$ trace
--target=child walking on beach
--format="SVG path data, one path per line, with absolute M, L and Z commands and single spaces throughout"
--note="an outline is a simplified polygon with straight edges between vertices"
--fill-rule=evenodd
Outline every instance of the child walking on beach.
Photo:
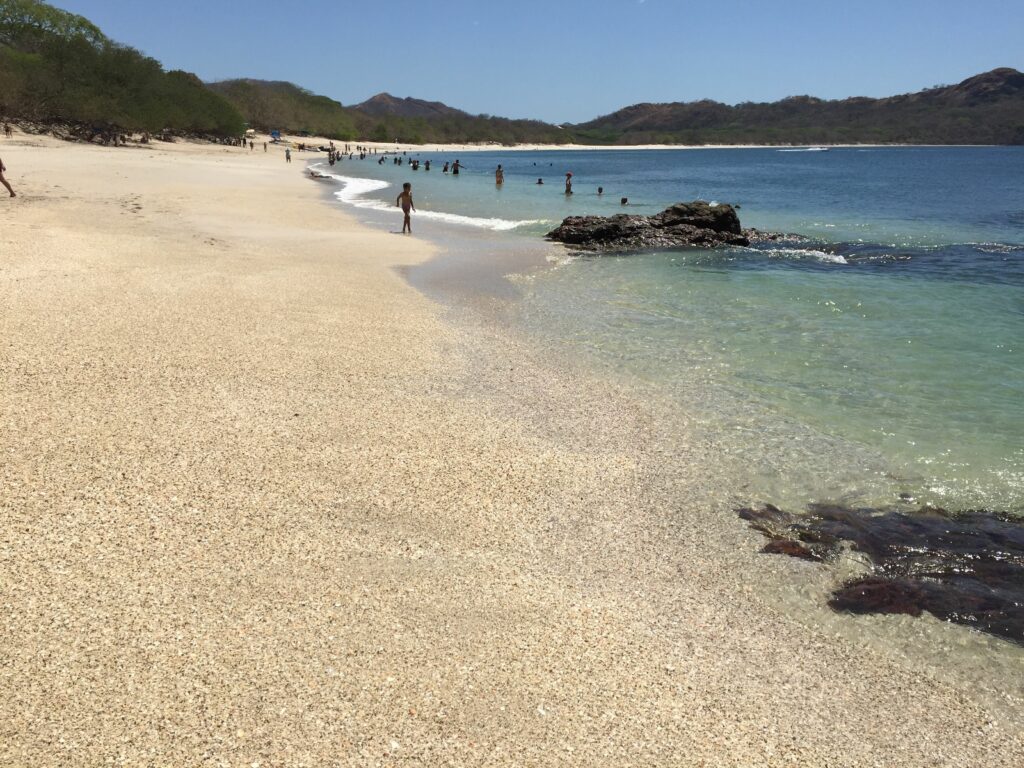
M 396 206 L 401 207 L 404 213 L 404 220 L 402 234 L 406 233 L 411 234 L 411 222 L 410 211 L 416 211 L 411 192 L 412 187 L 411 183 L 407 182 L 403 184 L 403 190 L 396 200 Z
M 3 173 L 7 170 L 0 158 L 0 185 L 4 186 L 9 192 L 11 198 L 16 197 L 16 194 L 8 181 L 4 177 Z

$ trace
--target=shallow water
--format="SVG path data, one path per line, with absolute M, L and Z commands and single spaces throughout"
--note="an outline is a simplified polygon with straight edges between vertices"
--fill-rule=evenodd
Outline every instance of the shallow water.
M 743 225 L 809 235 L 815 241 L 795 247 L 683 251 L 594 258 L 559 252 L 551 267 L 513 278 L 522 293 L 510 311 L 515 321 L 556 354 L 581 356 L 607 373 L 636 378 L 678 402 L 734 463 L 735 484 L 755 499 L 801 508 L 809 500 L 833 499 L 865 505 L 932 504 L 954 508 L 1024 509 L 1024 164 L 1022 148 L 863 148 L 801 153 L 767 149 L 721 150 L 476 153 L 460 158 L 469 165 L 457 179 L 440 173 L 445 157 L 419 153 L 434 164 L 431 172 L 369 160 L 344 161 L 332 170 L 342 184 L 338 198 L 377 216 L 390 215 L 399 182 L 412 181 L 419 214 L 433 236 L 500 241 L 493 253 L 527 250 L 564 215 L 622 212 L 619 197 L 630 197 L 629 213 L 654 213 L 674 201 L 698 198 L 739 203 Z M 500 161 L 507 183 L 497 190 L 491 173 Z M 575 195 L 565 196 L 561 178 L 572 170 Z M 509 271 L 509 259 L 497 259 L 496 268 Z

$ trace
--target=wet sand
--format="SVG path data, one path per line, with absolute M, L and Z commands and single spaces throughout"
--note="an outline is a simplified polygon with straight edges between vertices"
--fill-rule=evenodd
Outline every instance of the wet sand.
M 453 324 L 446 309 L 406 284 L 397 268 L 425 262 L 432 248 L 422 241 L 367 229 L 322 200 L 319 188 L 278 155 L 193 145 L 115 150 L 20 138 L 0 145 L 18 200 L 0 202 L 0 446 L 0 577 L 4 598 L 0 653 L 0 765 L 645 765 L 1016 766 L 1024 759 L 1020 722 L 999 720 L 978 699 L 884 653 L 792 620 L 759 596 L 760 542 L 733 517 L 706 505 L 720 482 L 706 446 L 670 441 L 649 402 L 546 359 L 497 325 Z

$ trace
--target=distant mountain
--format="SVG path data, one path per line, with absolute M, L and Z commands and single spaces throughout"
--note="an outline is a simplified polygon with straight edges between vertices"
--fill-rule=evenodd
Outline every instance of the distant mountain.
M 770 103 L 747 103 L 731 106 L 708 100 L 684 103 L 637 104 L 569 129 L 583 143 L 616 144 L 665 143 L 684 144 L 879 143 L 944 144 L 1024 144 L 1024 74 L 1012 68 L 1001 68 L 972 77 L 956 85 L 938 87 L 915 93 L 877 99 L 859 97 L 830 101 L 801 95 Z
M 277 129 L 293 134 L 322 136 L 338 140 L 350 141 L 363 139 L 381 142 L 397 141 L 404 143 L 554 143 L 567 140 L 560 128 L 537 121 L 511 120 L 483 115 L 475 116 L 440 103 L 381 94 L 353 107 L 344 107 L 339 102 L 314 94 L 291 83 L 248 79 L 209 83 L 208 88 L 225 98 L 241 112 L 252 126 L 267 131 Z
M 386 116 L 412 118 L 469 117 L 468 113 L 448 106 L 440 102 L 434 102 L 411 98 L 399 98 L 387 93 L 380 93 L 361 103 L 349 108 L 373 117 L 382 117 Z
M 686 145 L 717 144 L 1024 144 L 1024 74 L 1010 67 L 991 70 L 958 83 L 885 98 L 855 97 L 836 101 L 796 95 L 773 103 L 744 103 L 733 106 L 713 101 L 636 104 L 579 125 L 556 126 L 542 122 L 470 114 L 438 102 L 380 94 L 351 107 L 286 82 L 239 79 L 206 84 L 187 72 L 163 70 L 160 63 L 110 39 L 86 19 L 39 0 L 0 0 L 0 115 L 44 125 L 70 125 L 72 134 L 88 137 L 122 131 L 142 131 L 223 137 L 240 135 L 247 122 L 251 127 L 344 140 L 413 143 L 579 144 L 608 145 L 652 143 Z

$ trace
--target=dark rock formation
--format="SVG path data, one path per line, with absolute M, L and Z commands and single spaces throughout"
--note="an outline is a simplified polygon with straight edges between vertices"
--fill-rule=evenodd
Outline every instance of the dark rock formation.
M 770 540 L 762 551 L 818 561 L 836 558 L 845 542 L 870 558 L 874 573 L 848 582 L 834 592 L 830 604 L 833 609 L 855 613 L 899 613 L 917 616 L 924 612 L 1024 644 L 1024 521 L 1007 515 L 978 511 L 955 513 L 927 507 L 912 513 L 849 508 L 838 505 L 810 504 L 807 515 L 795 516 L 769 505 L 759 509 L 740 509 L 737 513 Z
M 564 219 L 561 225 L 547 234 L 548 239 L 596 251 L 614 251 L 695 246 L 710 247 L 721 245 L 747 246 L 750 242 L 748 234 L 743 231 L 733 206 L 726 204 L 711 204 L 701 200 L 688 203 L 678 203 L 659 213 L 651 216 L 620 214 L 609 217 L 590 216 L 570 217 Z

